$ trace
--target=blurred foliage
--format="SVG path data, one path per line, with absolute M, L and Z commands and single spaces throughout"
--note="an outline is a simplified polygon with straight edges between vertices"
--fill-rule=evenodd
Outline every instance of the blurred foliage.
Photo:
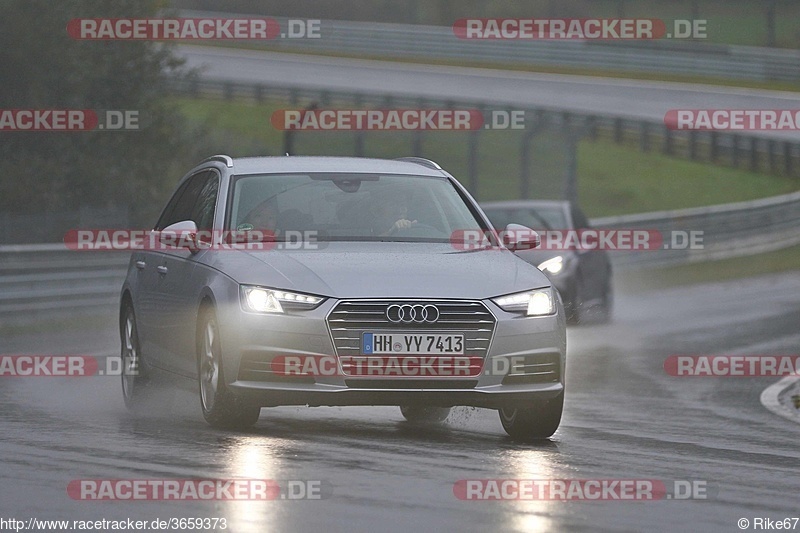
M 66 25 L 70 19 L 84 17 L 148 17 L 165 8 L 164 3 L 154 0 L 4 0 L 0 6 L 0 109 L 78 109 L 139 111 L 139 131 L 31 132 L 0 132 L 0 160 L 6 170 L 0 182 L 0 210 L 10 213 L 72 210 L 82 206 L 130 206 L 134 223 L 150 223 L 163 204 L 166 192 L 195 160 L 202 136 L 188 130 L 182 116 L 165 102 L 167 76 L 189 75 L 167 46 L 158 43 L 127 41 L 77 41 L 67 36 Z

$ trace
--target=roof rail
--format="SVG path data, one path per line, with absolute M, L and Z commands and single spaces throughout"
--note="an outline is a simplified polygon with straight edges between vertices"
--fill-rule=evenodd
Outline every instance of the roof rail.
M 223 162 L 229 168 L 233 168 L 233 160 L 230 156 L 226 155 L 218 154 L 219 155 L 214 155 L 207 158 L 201 162 L 201 164 L 212 161 L 216 161 Z
M 417 157 L 400 157 L 395 160 L 414 163 L 430 168 L 438 170 L 442 170 L 442 167 L 434 161 L 425 158 Z

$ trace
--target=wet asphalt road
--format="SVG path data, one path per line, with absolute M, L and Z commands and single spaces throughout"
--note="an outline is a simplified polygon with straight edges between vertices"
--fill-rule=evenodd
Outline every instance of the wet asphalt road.
M 422 428 L 406 424 L 396 408 L 265 408 L 255 429 L 245 433 L 211 430 L 200 417 L 197 396 L 186 391 L 167 395 L 149 417 L 136 419 L 125 413 L 117 377 L 65 378 L 4 378 L 0 383 L 0 472 L 0 517 L 23 519 L 151 519 L 174 517 L 225 517 L 230 531 L 703 531 L 738 531 L 738 518 L 769 517 L 775 519 L 800 515 L 800 427 L 762 408 L 758 396 L 775 378 L 678 378 L 666 376 L 661 365 L 669 354 L 798 354 L 800 343 L 800 277 L 797 272 L 755 279 L 619 295 L 614 324 L 569 329 L 566 408 L 562 426 L 549 443 L 521 445 L 506 438 L 495 411 L 456 408 L 444 427 Z M 170 479 L 234 477 L 274 479 L 284 486 L 288 480 L 320 480 L 325 488 L 323 500 L 252 502 L 91 502 L 70 499 L 65 488 L 72 479 Z M 706 481 L 709 493 L 706 500 L 638 502 L 459 501 L 453 494 L 454 481 L 477 478 L 570 479 L 634 479 Z M 53 353 L 109 354 L 118 352 L 113 316 L 58 332 L 30 331 L 0 338 L 0 354 Z

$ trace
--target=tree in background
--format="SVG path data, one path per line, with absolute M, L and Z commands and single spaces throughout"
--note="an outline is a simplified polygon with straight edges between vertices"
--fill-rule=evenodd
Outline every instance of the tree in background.
M 131 41 L 78 41 L 70 38 L 66 30 L 67 22 L 72 18 L 131 17 L 153 17 L 164 5 L 157 0 L 9 0 L 0 4 L 0 109 L 82 109 L 139 111 L 140 131 L 38 132 L 0 132 L 0 157 L 4 170 L 0 183 L 0 210 L 11 213 L 73 210 L 81 206 L 130 206 L 134 224 L 149 224 L 162 205 L 166 193 L 196 155 L 192 147 L 196 140 L 187 132 L 180 115 L 171 109 L 164 100 L 170 76 L 187 75 L 169 47 L 159 43 Z

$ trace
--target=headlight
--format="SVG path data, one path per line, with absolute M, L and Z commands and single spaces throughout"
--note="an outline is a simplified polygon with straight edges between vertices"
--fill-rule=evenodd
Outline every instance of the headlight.
M 284 313 L 284 307 L 302 309 L 312 309 L 318 306 L 325 299 L 321 297 L 265 288 L 254 286 L 241 285 L 240 290 L 240 295 L 243 308 L 248 311 L 260 313 Z
M 557 274 L 561 272 L 565 266 L 565 262 L 563 256 L 557 256 L 552 258 L 545 261 L 538 265 L 538 269 L 542 271 L 546 271 L 552 274 Z
M 554 314 L 556 310 L 555 298 L 551 288 L 533 290 L 495 298 L 492 301 L 504 310 L 510 312 L 523 312 L 528 316 L 542 316 Z

